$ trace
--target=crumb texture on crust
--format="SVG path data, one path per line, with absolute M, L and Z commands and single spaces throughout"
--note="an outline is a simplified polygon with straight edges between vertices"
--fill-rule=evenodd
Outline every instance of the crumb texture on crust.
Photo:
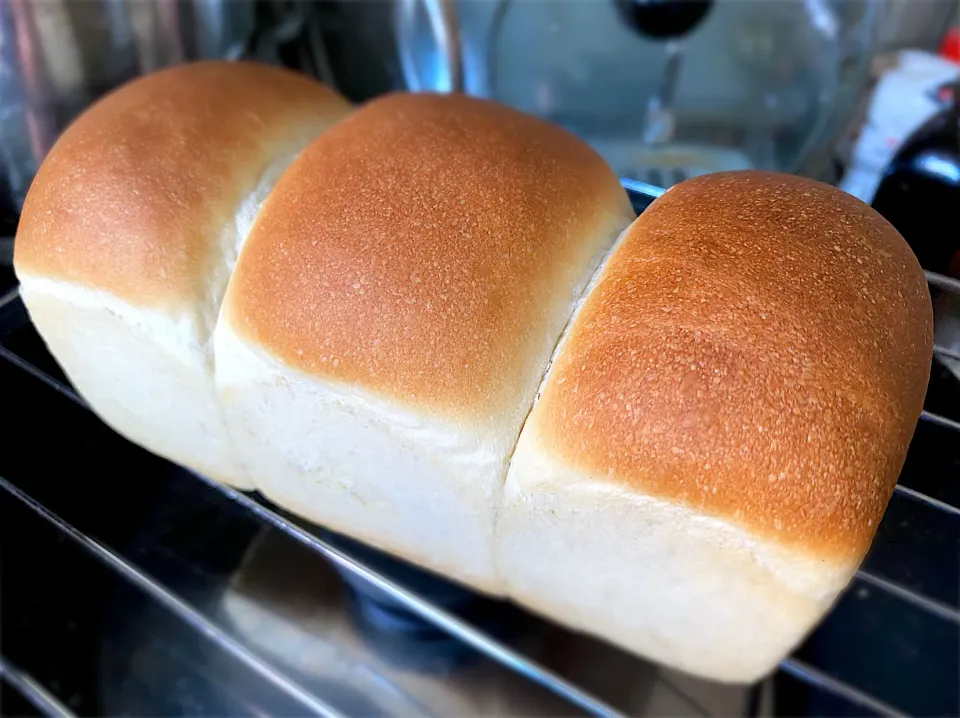
M 639 493 L 674 501 L 705 515 L 718 517 L 779 543 L 840 560 L 864 555 L 897 479 L 922 406 L 932 353 L 932 312 L 925 277 L 907 244 L 886 221 L 860 201 L 824 184 L 785 175 L 749 172 L 712 175 L 679 184 L 659 198 L 632 226 L 578 315 L 523 434 L 595 480 L 625 484 Z
M 300 371 L 347 385 L 353 383 L 414 408 L 445 415 L 495 420 L 506 410 L 513 412 L 540 379 L 541 355 L 552 350 L 572 302 L 571 292 L 583 288 L 586 272 L 633 216 L 628 200 L 615 175 L 592 149 L 565 131 L 495 103 L 459 96 L 398 94 L 372 102 L 314 142 L 282 178 L 267 203 L 243 251 L 229 288 L 224 314 L 235 330 Z
M 43 162 L 26 199 L 17 236 L 15 262 L 18 273 L 43 276 L 103 290 L 138 307 L 205 300 L 207 274 L 220 272 L 223 227 L 233 223 L 236 211 L 277 157 L 295 151 L 351 108 L 344 99 L 319 83 L 289 71 L 260 64 L 211 61 L 187 64 L 150 74 L 118 89 L 87 110 L 64 133 Z

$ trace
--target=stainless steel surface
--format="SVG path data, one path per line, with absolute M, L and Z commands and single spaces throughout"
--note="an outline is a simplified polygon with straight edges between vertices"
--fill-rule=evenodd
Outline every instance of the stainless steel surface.
M 646 197 L 652 200 L 662 195 L 665 191 L 662 187 L 653 185 L 642 181 L 629 178 L 624 178 L 620 180 L 622 185 L 627 191 L 636 195 Z
M 826 689 L 849 700 L 856 705 L 874 712 L 879 715 L 894 718 L 904 718 L 905 714 L 865 693 L 850 686 L 815 668 L 795 659 L 787 659 L 781 663 L 781 669 L 801 680 Z
M 955 431 L 960 431 L 960 422 L 938 414 L 925 410 L 923 410 L 920 417 L 921 421 L 927 421 Z
M 934 287 L 954 293 L 960 293 L 960 280 L 933 272 L 929 271 L 925 271 L 925 275 L 929 284 Z
M 935 351 L 940 362 L 960 380 L 960 294 L 948 291 L 934 293 L 933 299 L 934 319 L 934 333 Z
M 899 483 L 895 488 L 895 493 L 897 493 L 925 503 L 939 511 L 954 515 L 960 517 L 960 507 L 956 507 L 915 490 Z M 947 426 L 955 430 L 960 431 L 960 423 L 955 426 L 948 424 Z M 931 416 L 935 416 L 928 413 L 926 418 L 929 422 Z M 936 417 L 940 420 L 944 417 Z
M 385 714 L 465 714 L 485 712 L 507 714 L 561 714 L 572 710 L 601 714 L 731 715 L 742 712 L 743 694 L 732 696 L 723 708 L 702 699 L 716 687 L 657 670 L 652 694 L 645 696 L 650 666 L 609 647 L 549 626 L 518 644 L 509 645 L 486 629 L 435 603 L 436 596 L 419 593 L 400 583 L 361 555 L 354 555 L 315 530 L 295 522 L 255 495 L 245 495 L 210 481 L 183 474 L 182 481 L 264 528 L 226 588 L 204 598 L 153 575 L 118 549 L 87 535 L 8 481 L 0 479 L 0 487 L 93 554 L 157 604 L 160 613 L 179 622 L 178 635 L 196 633 L 197 641 L 180 644 L 180 651 L 196 651 L 195 662 L 237 692 L 242 686 L 215 668 L 228 654 L 289 698 L 299 696 L 304 707 L 315 698 L 323 705 L 332 675 L 352 690 L 366 685 Z M 361 586 L 372 586 L 428 625 L 490 659 L 484 664 L 445 673 L 414 670 L 406 661 L 417 652 L 394 637 L 392 653 L 362 631 L 363 622 L 354 620 L 358 603 L 351 600 Z M 792 658 L 782 664 L 781 671 L 880 715 L 902 715 L 895 707 L 814 666 Z M 857 581 L 956 626 L 957 609 L 870 568 L 859 572 Z M 0 355 L 82 406 L 84 402 L 61 380 L 0 343 Z M 902 484 L 896 494 L 950 517 L 960 516 L 959 508 Z M 633 181 L 624 181 L 640 208 L 662 192 Z M 0 317 L 23 311 L 15 289 L 0 298 Z M 920 421 L 958 430 L 960 424 L 947 417 L 925 412 Z M 268 702 L 246 702 L 242 712 L 270 714 Z M 143 620 L 141 631 L 164 632 L 174 628 Z M 356 578 L 346 591 L 330 566 Z M 953 287 L 954 281 L 931 274 L 929 282 Z M 141 642 L 140 656 L 157 644 Z M 681 700 L 662 703 L 665 694 Z M 543 635 L 555 637 L 538 645 Z
M 249 0 L 165 0 L 154 2 L 131 0 L 10 0 L 0 3 L 0 180 L 18 208 L 38 165 L 67 123 L 98 96 L 137 75 L 190 59 L 239 56 L 253 28 L 253 2 Z
M 358 561 L 302 527 L 287 519 L 254 497 L 214 483 L 204 477 L 198 477 L 227 495 L 232 500 L 292 538 L 391 597 L 395 601 L 425 620 L 449 633 L 486 656 L 515 671 L 529 680 L 549 690 L 592 715 L 616 716 L 621 714 L 611 706 L 557 674 L 467 623 L 448 611 L 432 603 Z
M 951 359 L 956 361 L 960 360 L 960 350 L 934 345 L 934 353 L 939 356 L 944 358 Z
M 335 678 L 344 682 L 386 685 L 398 694 L 417 698 L 423 706 L 418 710 L 395 711 L 393 715 L 490 715 L 558 716 L 570 714 L 571 705 L 565 699 L 546 690 L 531 690 L 523 673 L 498 662 L 473 660 L 431 638 L 424 640 L 420 630 L 395 632 L 379 622 L 371 604 L 360 603 L 329 563 L 305 548 L 293 548 L 278 532 L 265 533 L 251 548 L 239 572 L 221 600 L 225 616 L 247 642 L 295 671 Z M 643 715 L 656 670 L 651 666 L 582 636 L 551 630 L 523 637 L 524 654 L 542 657 L 576 656 L 573 679 L 582 684 L 597 683 L 590 667 L 603 666 L 608 691 L 614 690 L 625 714 Z M 605 714 L 622 715 L 610 707 Z M 432 679 L 443 675 L 443 682 Z
M 342 714 L 335 710 L 322 699 L 315 696 L 240 643 L 181 598 L 164 587 L 115 552 L 75 528 L 0 476 L 0 488 L 14 497 L 111 568 L 116 571 L 138 588 L 152 596 L 156 601 L 178 616 L 198 634 L 215 642 L 223 650 L 253 669 L 266 680 L 281 689 L 313 714 L 331 718 L 341 718 Z
M 856 577 L 868 583 L 919 607 L 947 621 L 960 624 L 960 611 L 942 602 L 927 597 L 910 590 L 894 582 L 861 569 L 856 573 Z

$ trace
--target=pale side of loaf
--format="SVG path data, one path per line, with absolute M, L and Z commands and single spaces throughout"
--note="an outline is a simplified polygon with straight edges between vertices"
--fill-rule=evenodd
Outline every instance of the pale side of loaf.
M 872 209 L 834 188 L 800 178 L 752 172 L 713 175 L 685 182 L 668 191 L 632 224 L 572 323 L 521 436 L 509 472 L 498 530 L 498 565 L 510 596 L 538 611 L 668 665 L 721 681 L 751 681 L 772 670 L 829 608 L 865 555 L 891 494 L 922 407 L 932 353 L 932 316 L 926 278 L 904 240 Z
M 253 486 L 237 458 L 227 433 L 213 383 L 212 330 L 240 247 L 262 203 L 280 174 L 308 142 L 352 109 L 346 101 L 314 81 L 285 70 L 248 63 L 202 62 L 162 71 L 131 82 L 91 107 L 66 130 L 42 165 L 25 202 L 15 246 L 15 267 L 25 302 L 35 326 L 74 385 L 103 420 L 121 434 L 156 453 L 218 480 L 248 489 Z
M 594 151 L 566 131 L 503 106 L 465 96 L 393 95 L 366 105 L 313 143 L 283 176 L 265 205 L 237 264 L 215 334 L 217 384 L 238 449 L 256 486 L 271 499 L 301 515 L 490 593 L 503 592 L 493 559 L 494 526 L 507 464 L 549 359 L 578 298 L 606 252 L 634 215 L 616 176 Z

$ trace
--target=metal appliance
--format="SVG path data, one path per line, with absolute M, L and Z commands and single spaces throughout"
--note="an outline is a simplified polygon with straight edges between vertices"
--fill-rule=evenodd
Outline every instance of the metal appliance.
M 676 0 L 555 0 L 548 2 L 441 0 L 401 0 L 396 4 L 395 41 L 404 84 L 414 89 L 456 90 L 499 100 L 567 127 L 594 144 L 620 175 L 666 186 L 692 175 L 721 170 L 755 167 L 818 175 L 828 163 L 831 145 L 847 123 L 868 70 L 881 15 L 879 5 L 868 0 L 784 0 L 772 3 L 738 0 L 693 3 Z
M 258 3 L 253 0 L 82 0 L 8 0 L 0 4 L 0 198 L 9 210 L 18 211 L 37 167 L 63 128 L 86 106 L 121 83 L 146 72 L 189 60 L 214 58 L 231 59 L 246 55 L 268 60 L 278 60 L 277 44 L 300 35 L 308 13 L 304 4 L 278 2 Z

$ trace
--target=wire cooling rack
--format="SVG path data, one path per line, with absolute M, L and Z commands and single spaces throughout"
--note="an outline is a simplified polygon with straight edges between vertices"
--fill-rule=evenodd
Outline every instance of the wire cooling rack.
M 389 577 L 377 568 L 291 520 L 257 495 L 245 494 L 196 476 L 196 492 L 216 492 L 261 525 L 269 526 L 327 560 L 357 580 L 382 591 L 417 616 L 480 653 L 589 714 L 608 716 L 621 715 L 616 708 L 604 699 L 531 658 L 495 636 Z M 54 528 L 62 538 L 79 546 L 129 584 L 150 597 L 190 629 L 232 657 L 289 698 L 304 713 L 331 716 L 344 715 L 270 658 L 233 636 L 215 617 L 197 608 L 188 597 L 180 594 L 116 549 L 80 530 L 15 482 L 0 476 L 0 488 L 5 495 Z M 909 572 L 883 570 L 883 562 L 867 560 L 854 581 L 859 591 L 874 590 L 944 624 L 946 630 L 956 632 L 960 622 L 957 597 L 947 590 L 924 591 L 923 581 L 913 581 Z M 782 662 L 778 673 L 844 701 L 860 712 L 889 716 L 909 715 L 908 711 L 855 682 L 844 680 L 831 670 L 797 655 Z M 16 287 L 0 299 L 0 359 L 83 408 L 87 406 L 58 371 L 50 356 L 27 355 L 5 340 L 4 326 L 16 325 L 32 332 Z M 899 483 L 894 498 L 944 518 L 953 531 L 960 525 L 956 475 L 941 477 L 920 487 Z M 15 665 L 11 656 L 0 654 L 0 678 L 46 715 L 71 716 L 71 711 L 52 691 Z M 949 433 L 939 441 L 957 442 L 960 422 L 943 412 L 924 410 L 918 435 L 926 425 Z M 637 210 L 641 211 L 663 191 L 636 181 L 623 181 Z M 960 294 L 960 281 L 928 272 L 930 287 Z M 960 359 L 960 353 L 948 347 L 934 347 L 937 358 Z M 17 546 L 3 546 L 8 551 L 17 551 Z

